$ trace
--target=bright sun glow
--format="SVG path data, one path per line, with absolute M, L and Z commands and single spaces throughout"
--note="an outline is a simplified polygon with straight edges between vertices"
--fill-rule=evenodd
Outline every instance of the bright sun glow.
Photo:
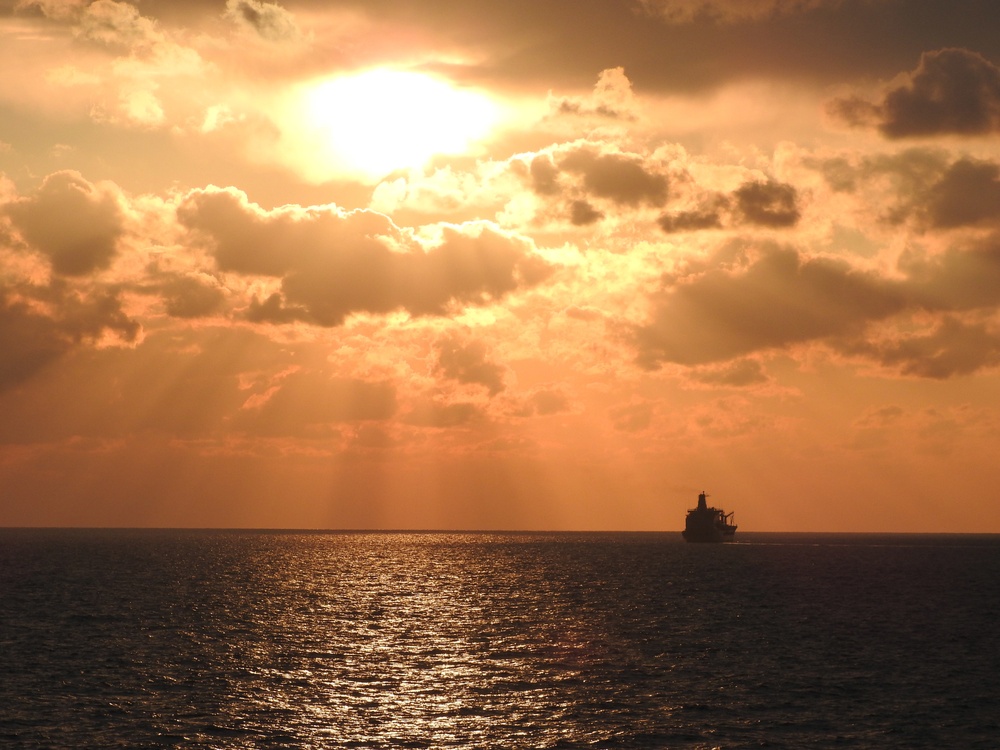
M 483 94 L 456 88 L 447 82 L 421 73 L 376 69 L 350 76 L 324 80 L 305 91 L 302 128 L 313 159 L 309 169 L 378 178 L 393 170 L 420 167 L 436 154 L 465 154 L 473 142 L 487 134 L 498 118 L 498 106 Z

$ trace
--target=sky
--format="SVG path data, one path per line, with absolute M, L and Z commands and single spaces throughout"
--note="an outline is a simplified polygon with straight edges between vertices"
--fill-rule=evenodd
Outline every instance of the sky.
M 333 0 L 274 3 L 257 0 L 0 0 L 0 525 L 378 529 L 679 530 L 702 489 L 746 531 L 1000 532 L 1000 34 L 1000 6 L 990 0 Z

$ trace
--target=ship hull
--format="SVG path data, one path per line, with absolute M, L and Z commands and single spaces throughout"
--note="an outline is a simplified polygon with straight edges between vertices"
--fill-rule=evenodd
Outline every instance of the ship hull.
M 735 535 L 735 528 L 728 528 L 724 530 L 713 529 L 705 530 L 686 530 L 682 532 L 683 539 L 690 543 L 714 543 L 733 542 Z

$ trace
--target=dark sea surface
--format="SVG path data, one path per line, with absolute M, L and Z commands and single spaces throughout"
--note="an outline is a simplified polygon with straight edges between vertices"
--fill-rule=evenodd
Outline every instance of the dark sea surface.
M 3 747 L 364 748 L 999 748 L 1000 735 L 1000 536 L 744 534 L 732 545 L 687 545 L 676 534 L 283 533 L 279 532 L 0 529 L 0 743 Z

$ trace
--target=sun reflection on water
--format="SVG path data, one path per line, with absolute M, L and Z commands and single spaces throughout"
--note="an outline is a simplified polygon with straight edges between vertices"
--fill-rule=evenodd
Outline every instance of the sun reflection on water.
M 286 567 L 282 586 L 292 587 L 298 606 L 262 614 L 263 640 L 277 645 L 277 653 L 249 652 L 250 661 L 282 665 L 257 673 L 261 710 L 285 716 L 303 731 L 350 738 L 363 746 L 390 746 L 409 742 L 424 746 L 466 746 L 488 742 L 496 733 L 529 732 L 537 743 L 539 726 L 546 725 L 558 736 L 558 718 L 579 709 L 580 700 L 565 693 L 585 686 L 582 671 L 595 656 L 594 633 L 573 615 L 573 600 L 564 601 L 558 578 L 546 580 L 544 568 L 525 564 L 523 553 L 497 556 L 495 546 L 482 558 L 476 553 L 491 541 L 484 534 L 479 544 L 459 543 L 448 535 L 422 535 L 408 537 L 384 535 L 342 537 L 335 546 L 318 536 L 303 556 Z M 289 664 L 281 663 L 284 649 L 297 652 Z M 313 577 L 296 574 L 312 570 Z

